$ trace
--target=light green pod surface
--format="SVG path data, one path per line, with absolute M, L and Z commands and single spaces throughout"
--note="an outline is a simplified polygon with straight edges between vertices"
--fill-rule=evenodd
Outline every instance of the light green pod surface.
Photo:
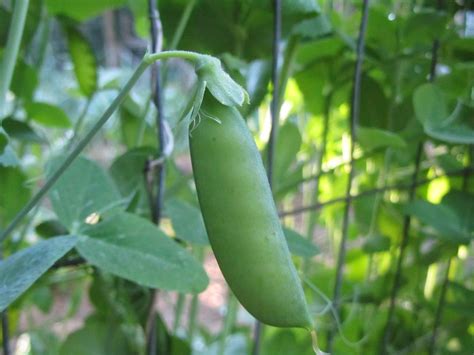
M 234 108 L 224 106 L 208 96 L 202 106 L 204 113 L 218 119 L 221 123 L 215 121 L 202 115 L 202 120 L 190 134 L 190 148 L 195 182 L 202 213 L 211 245 L 219 265 L 228 284 L 242 305 L 256 318 L 266 324 L 281 327 L 298 327 L 311 328 L 312 324 L 301 284 L 289 252 L 260 155 L 252 136 L 239 112 Z

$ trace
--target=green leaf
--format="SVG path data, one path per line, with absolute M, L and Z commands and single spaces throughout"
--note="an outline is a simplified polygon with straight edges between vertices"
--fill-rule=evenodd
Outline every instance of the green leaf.
M 61 237 L 53 238 L 39 242 L 33 246 L 22 250 L 10 256 L 6 259 L 0 262 L 0 311 L 2 311 L 24 292 L 41 276 L 60 258 L 73 248 L 77 241 L 77 238 L 70 236 L 63 236 Z
M 173 200 L 167 201 L 165 205 L 165 210 L 168 216 L 171 220 L 177 237 L 192 243 L 200 245 L 209 245 L 209 241 L 207 235 L 203 219 L 199 209 L 183 201 L 174 198 Z
M 151 146 L 156 146 L 156 134 L 148 122 L 142 122 L 147 119 L 143 115 L 143 111 L 139 104 L 129 95 L 124 101 L 119 110 L 120 120 L 120 126 L 123 143 L 129 148 L 136 147 L 139 135 L 143 134 L 142 145 Z M 144 124 L 144 132 L 140 132 Z
M 1 229 L 7 226 L 23 206 L 27 203 L 30 198 L 31 193 L 30 189 L 26 186 L 27 179 L 26 175 L 18 168 L 6 167 L 0 167 L 0 229 Z
M 387 129 L 389 125 L 388 121 L 389 101 L 385 93 L 381 84 L 371 76 L 365 75 L 362 78 L 361 86 L 360 111 L 360 122 L 362 126 L 383 129 Z
M 450 242 L 460 244 L 468 243 L 471 237 L 462 230 L 461 222 L 457 214 L 449 207 L 443 204 L 433 204 L 427 201 L 417 200 L 408 204 L 405 208 L 405 212 L 416 217 L 421 221 L 434 229 L 439 237 Z
M 29 118 L 45 126 L 63 128 L 67 128 L 71 127 L 71 123 L 68 117 L 64 111 L 60 108 L 51 104 L 42 102 L 35 102 L 33 103 L 27 103 L 25 106 L 26 111 Z
M 37 70 L 32 66 L 29 65 L 21 59 L 17 61 L 11 85 L 11 90 L 15 95 L 28 101 L 32 101 L 34 93 L 39 83 Z
M 49 196 L 54 210 L 60 222 L 70 231 L 78 232 L 86 223 L 86 218 L 94 213 L 100 216 L 107 212 L 111 213 L 121 208 L 120 205 L 124 203 L 111 178 L 103 169 L 94 162 L 80 156 L 68 169 L 61 177 L 50 191 Z M 62 161 L 62 158 L 55 158 L 47 165 L 47 175 L 50 177 Z
M 76 28 L 70 25 L 66 25 L 65 28 L 69 51 L 74 68 L 75 75 L 82 93 L 87 97 L 91 97 L 97 89 L 97 61 L 91 45 L 81 32 Z
M 291 166 L 295 164 L 297 160 L 297 154 L 301 148 L 302 138 L 297 125 L 289 121 L 288 121 L 279 129 L 276 143 L 275 168 L 274 172 L 276 180 L 282 180 L 291 171 Z
M 250 98 L 250 104 L 246 107 L 244 109 L 245 112 L 244 117 L 248 116 L 257 109 L 265 97 L 267 93 L 268 89 L 268 84 L 270 79 L 271 73 L 271 66 L 269 60 L 255 60 L 248 65 L 245 77 L 246 85 L 247 90 Z
M 108 322 L 97 317 L 93 316 L 88 319 L 83 327 L 69 335 L 61 346 L 59 355 L 81 355 L 85 354 L 96 355 L 107 355 L 111 354 L 118 355 L 123 355 L 134 354 L 128 343 L 120 323 L 114 322 Z
M 167 236 L 151 222 L 128 213 L 119 213 L 97 224 L 86 229 L 77 246 L 78 252 L 92 264 L 108 272 L 147 287 L 195 293 L 202 291 L 207 286 L 208 278 L 203 268 L 188 252 Z
M 86 0 L 76 1 L 54 0 L 46 0 L 46 5 L 49 12 L 54 15 L 64 15 L 72 18 L 76 20 L 81 21 L 94 17 L 106 10 L 116 8 L 123 6 L 127 3 L 127 0 Z
M 405 46 L 408 47 L 418 45 L 424 45 L 431 46 L 434 40 L 441 37 L 444 34 L 448 18 L 446 13 L 426 8 L 419 11 L 411 13 L 407 19 L 402 29 L 402 38 Z
M 46 143 L 46 140 L 38 135 L 28 123 L 16 119 L 10 118 L 5 118 L 2 122 L 3 127 L 10 137 L 19 141 L 30 143 Z
M 333 29 L 332 25 L 328 17 L 322 14 L 319 15 L 319 16 L 309 19 L 304 20 L 296 24 L 293 28 L 293 34 L 302 36 L 306 38 L 313 39 L 326 36 L 332 33 Z
M 319 253 L 319 248 L 311 242 L 309 241 L 297 232 L 289 228 L 284 227 L 283 229 L 287 244 L 291 253 L 295 255 L 300 256 L 307 258 L 311 257 Z
M 196 63 L 195 68 L 196 73 L 198 76 L 199 80 L 206 82 L 207 87 L 213 96 L 224 105 L 231 106 L 242 106 L 244 102 L 249 103 L 249 97 L 246 91 L 229 76 L 223 69 L 220 60 L 214 57 L 206 55 L 202 55 Z
M 357 135 L 359 143 L 367 150 L 372 150 L 383 147 L 392 148 L 402 148 L 406 147 L 406 143 L 398 134 L 384 130 L 376 128 L 358 127 L 357 131 Z
M 374 253 L 386 251 L 390 249 L 391 242 L 389 238 L 385 236 L 381 235 L 372 235 L 367 238 L 364 243 L 362 248 L 364 252 L 371 254 Z
M 427 83 L 418 87 L 413 94 L 413 103 L 415 112 L 417 119 L 421 122 L 424 127 L 440 127 L 448 117 L 447 105 L 442 92 L 435 84 Z
M 425 127 L 425 133 L 429 136 L 440 140 L 446 142 L 456 144 L 474 144 L 474 130 L 466 125 L 462 124 L 457 124 L 455 125 L 444 126 L 438 127 L 430 127 L 432 126 Z
M 459 222 L 460 231 L 466 234 L 473 233 L 474 231 L 474 194 L 464 191 L 451 190 L 442 198 L 442 203 L 452 209 L 457 214 Z
M 43 222 L 42 222 L 35 227 L 35 232 L 40 236 L 44 238 L 50 238 L 55 236 L 67 234 L 67 230 L 59 221 L 55 220 L 47 220 Z
M 137 204 L 138 212 L 144 211 L 149 212 L 149 202 L 147 190 L 143 173 L 147 159 L 156 157 L 157 150 L 155 149 L 147 147 L 142 147 L 127 151 L 122 155 L 115 159 L 110 168 L 110 174 L 117 186 L 123 198 L 128 200 L 137 199 Z

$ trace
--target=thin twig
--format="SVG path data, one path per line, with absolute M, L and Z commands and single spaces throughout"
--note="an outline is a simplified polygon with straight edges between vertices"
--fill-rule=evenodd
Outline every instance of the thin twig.
M 10 347 L 9 330 L 8 311 L 6 308 L 1 314 L 2 332 L 2 336 L 3 354 L 5 355 L 9 355 L 11 354 Z
M 355 166 L 353 159 L 355 145 L 357 138 L 356 131 L 359 120 L 362 71 L 362 67 L 364 56 L 365 35 L 368 21 L 368 16 L 369 0 L 363 0 L 362 16 L 357 44 L 357 56 L 354 74 L 350 120 L 350 156 L 351 158 L 346 193 L 347 199 L 344 211 L 342 231 L 336 270 L 336 277 L 333 294 L 333 303 L 336 312 L 339 312 L 339 300 L 343 277 L 343 272 L 346 250 L 346 245 L 349 223 L 349 217 L 351 205 L 351 193 L 353 182 Z M 332 348 L 334 336 L 334 330 L 332 327 L 328 334 L 328 351 L 332 353 Z
M 280 99 L 279 95 L 280 91 L 279 84 L 279 58 L 281 34 L 281 0 L 273 0 L 273 37 L 272 42 L 273 46 L 272 59 L 272 87 L 271 116 L 271 122 L 270 135 L 268 143 L 267 160 L 267 175 L 270 186 L 271 189 L 273 185 L 273 178 L 274 160 L 276 140 L 278 128 L 280 105 Z M 258 321 L 256 321 L 254 332 L 254 340 L 252 352 L 253 355 L 258 355 L 260 352 L 260 346 L 263 329 L 263 325 Z
M 322 166 L 326 153 L 327 144 L 329 131 L 329 124 L 331 112 L 332 93 L 328 93 L 325 98 L 324 102 L 323 123 L 323 129 L 321 146 L 319 151 L 317 160 L 316 165 L 317 173 L 314 180 L 314 189 L 312 195 L 312 204 L 315 205 L 319 203 L 320 193 L 320 182 L 322 175 Z M 309 218 L 308 224 L 307 235 L 308 240 L 312 241 L 316 225 L 317 218 L 315 214 L 311 214 Z M 309 258 L 304 260 L 303 265 L 303 274 L 307 273 L 310 263 L 309 264 Z
M 278 129 L 280 105 L 279 88 L 279 55 L 280 49 L 281 27 L 281 0 L 273 0 L 274 13 L 273 22 L 273 42 L 272 65 L 272 88 L 271 115 L 271 126 L 270 135 L 268 143 L 267 162 L 267 175 L 271 188 L 273 185 L 273 170 L 276 140 Z

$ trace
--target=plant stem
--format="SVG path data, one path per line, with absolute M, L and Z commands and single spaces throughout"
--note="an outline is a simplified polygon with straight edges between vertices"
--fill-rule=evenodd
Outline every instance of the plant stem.
M 428 347 L 428 355 L 434 355 L 436 347 L 436 342 L 439 326 L 440 324 L 445 303 L 445 298 L 447 289 L 449 282 L 449 274 L 450 272 L 452 259 L 450 257 L 447 262 L 445 274 L 444 276 L 439 299 L 435 315 L 435 319 L 432 333 Z
M 72 146 L 75 142 L 78 136 L 79 136 L 79 132 L 81 129 L 85 118 L 93 98 L 94 97 L 89 97 L 86 102 L 81 113 L 80 114 L 74 126 L 73 131 L 73 135 L 68 144 L 70 146 Z
M 317 160 L 316 165 L 317 174 L 314 180 L 314 191 L 312 195 L 312 204 L 314 205 L 319 203 L 319 190 L 320 180 L 322 176 L 321 172 L 322 170 L 322 166 L 326 152 L 328 138 L 329 128 L 329 124 L 331 108 L 332 97 L 332 93 L 328 93 L 325 98 L 324 104 L 323 115 L 323 127 L 322 140 L 320 149 Z M 310 215 L 308 226 L 307 235 L 308 240 L 312 241 L 317 219 L 315 213 Z M 303 265 L 303 274 L 306 274 L 309 266 L 309 260 L 305 259 Z
M 61 165 L 45 183 L 43 186 L 33 197 L 20 211 L 13 220 L 0 235 L 0 242 L 4 240 L 15 228 L 22 220 L 42 199 L 55 183 L 83 150 L 101 128 L 111 116 L 118 106 L 122 103 L 126 96 L 140 77 L 150 64 L 157 60 L 162 60 L 172 58 L 180 58 L 195 62 L 202 55 L 194 52 L 182 51 L 167 51 L 153 54 L 146 54 L 135 71 L 117 96 L 98 121 L 85 136 L 69 154 Z
M 176 334 L 179 328 L 180 323 L 184 308 L 185 300 L 185 294 L 179 292 L 177 302 L 175 308 L 174 322 L 173 329 L 173 334 L 177 335 Z
M 336 312 L 339 312 L 340 292 L 342 285 L 344 261 L 345 263 L 346 246 L 349 224 L 349 215 L 351 204 L 351 193 L 353 182 L 355 166 L 353 158 L 354 154 L 354 149 L 356 141 L 356 131 L 359 120 L 362 71 L 362 67 L 364 56 L 365 35 L 368 21 L 368 16 L 369 0 L 363 0 L 362 16 L 357 44 L 357 56 L 354 74 L 350 120 L 350 161 L 349 173 L 346 191 L 347 201 L 345 205 L 343 220 L 342 232 L 337 262 L 336 273 L 336 277 L 333 294 L 333 304 Z M 334 330 L 332 327 L 328 333 L 328 352 L 332 352 L 332 348 L 334 336 Z
M 411 216 L 407 215 L 404 219 L 402 237 L 395 275 L 391 293 L 387 321 L 383 332 L 381 353 L 385 355 L 390 340 L 392 329 L 392 322 L 395 309 L 395 303 L 398 292 L 401 285 L 402 267 L 405 250 L 409 241 L 409 233 L 411 222 Z M 423 142 L 419 142 L 417 147 L 417 151 L 415 161 L 415 168 L 412 179 L 412 186 L 410 190 L 409 201 L 413 201 L 416 191 L 416 183 L 420 167 L 423 148 Z M 434 39 L 432 46 L 432 54 L 429 77 L 429 82 L 434 82 L 436 75 L 436 68 L 438 60 L 438 52 L 440 44 L 439 39 Z M 443 0 L 437 0 L 438 9 L 443 8 Z
M 288 81 L 290 77 L 297 50 L 300 42 L 300 37 L 292 35 L 289 39 L 285 49 L 285 53 L 280 75 L 279 74 L 280 82 L 278 89 L 278 102 L 279 106 L 282 101 L 283 101 Z
M 13 77 L 16 61 L 20 47 L 28 9 L 29 0 L 16 0 L 15 3 L 12 17 L 12 21 L 9 29 L 7 42 L 3 54 L 3 59 L 0 65 L 0 122 L 2 121 L 4 116 L 6 113 L 5 106 L 7 93 L 10 87 L 11 81 Z
M 11 354 L 10 349 L 9 328 L 8 316 L 8 312 L 6 308 L 1 314 L 2 332 L 2 336 L 3 354 L 5 355 L 9 355 Z
M 147 124 L 146 117 L 148 114 L 149 110 L 151 106 L 151 101 L 152 95 L 148 95 L 150 96 L 147 98 L 143 112 L 140 116 L 142 119 L 138 130 L 137 135 L 134 146 L 137 147 L 141 146 L 144 136 Z
M 148 53 L 145 55 L 143 60 L 149 65 L 158 60 L 163 60 L 177 58 L 194 62 L 204 55 L 199 53 L 188 51 L 171 50 L 169 51 L 164 51 L 157 53 Z
M 229 288 L 228 293 L 227 308 L 223 331 L 220 337 L 218 355 L 224 355 L 225 353 L 226 340 L 229 335 L 230 334 L 235 323 L 238 308 L 238 304 L 237 300 Z
M 72 150 L 61 165 L 50 177 L 41 188 L 20 211 L 13 220 L 0 235 L 0 242 L 2 242 L 16 227 L 22 220 L 42 199 L 55 183 L 72 163 L 83 150 L 101 128 L 107 121 L 126 96 L 131 89 L 142 74 L 149 65 L 146 60 L 142 60 L 138 67 L 115 99 L 105 112 L 84 138 L 78 142 L 77 146 Z
M 43 67 L 46 56 L 50 36 L 51 28 L 51 19 L 48 14 L 45 6 L 43 6 L 42 12 L 40 33 L 39 37 L 40 39 L 38 47 L 38 51 L 39 55 L 36 61 L 36 65 L 39 75 Z
M 175 31 L 169 47 L 170 50 L 173 50 L 177 48 L 188 22 L 196 3 L 196 0 L 189 0 L 182 14 L 179 22 L 177 27 Z
M 273 185 L 273 170 L 275 150 L 279 119 L 280 103 L 280 96 L 279 98 L 280 90 L 279 85 L 280 83 L 278 70 L 279 66 L 280 39 L 281 37 L 281 0 L 273 0 L 273 42 L 272 65 L 272 85 L 271 118 L 271 126 L 270 135 L 268 143 L 268 150 L 267 155 L 268 161 L 267 170 L 267 174 L 270 186 L 271 188 Z
M 188 330 L 188 340 L 192 346 L 192 343 L 197 323 L 197 317 L 199 309 L 199 301 L 198 294 L 193 294 L 190 307 L 189 321 Z M 196 258 L 201 264 L 204 260 L 204 247 L 197 247 L 195 251 Z

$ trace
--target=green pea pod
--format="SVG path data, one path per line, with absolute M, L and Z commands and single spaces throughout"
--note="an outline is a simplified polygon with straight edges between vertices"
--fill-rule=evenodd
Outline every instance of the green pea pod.
M 228 284 L 242 305 L 256 318 L 262 322 L 274 326 L 312 328 L 313 324 L 297 272 L 292 262 L 284 236 L 260 154 L 242 116 L 234 107 L 224 106 L 207 93 L 201 108 L 201 119 L 190 136 L 190 148 L 195 181 L 200 205 L 210 242 L 219 265 Z

